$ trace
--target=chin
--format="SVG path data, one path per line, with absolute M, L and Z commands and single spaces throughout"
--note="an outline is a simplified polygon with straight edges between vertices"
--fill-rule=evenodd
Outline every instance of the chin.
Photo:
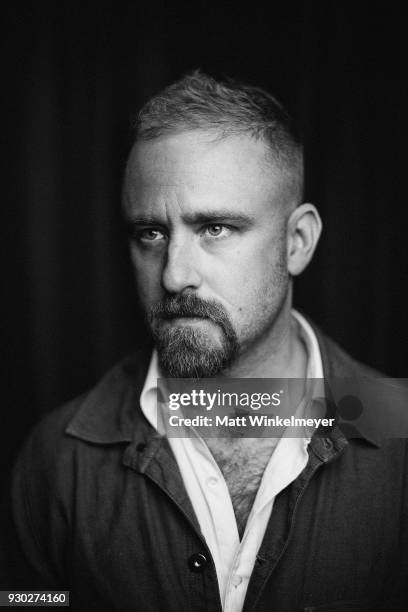
M 238 348 L 236 342 L 224 336 L 215 338 L 213 333 L 203 332 L 198 325 L 185 324 L 162 328 L 154 332 L 156 347 L 158 351 L 160 367 L 164 374 L 171 378 L 211 378 L 220 373 L 231 364 L 238 354 Z

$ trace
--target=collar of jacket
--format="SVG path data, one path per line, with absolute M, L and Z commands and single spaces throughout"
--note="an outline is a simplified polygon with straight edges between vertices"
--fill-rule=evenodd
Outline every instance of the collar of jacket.
M 132 442 L 141 450 L 145 448 L 147 453 L 143 453 L 143 464 L 155 453 L 162 440 L 162 436 L 155 431 L 147 421 L 141 411 L 139 401 L 149 363 L 152 347 L 149 346 L 139 350 L 125 359 L 108 372 L 98 384 L 82 399 L 77 410 L 65 430 L 68 435 L 96 444 L 112 444 Z M 321 352 L 325 379 L 330 389 L 330 381 L 339 378 L 351 378 L 360 375 L 379 378 L 380 374 L 353 360 L 335 343 L 319 330 L 317 326 L 309 320 L 316 334 Z M 346 447 L 348 442 L 339 428 L 335 427 L 326 438 L 314 435 L 312 439 L 311 446 L 316 455 L 324 462 L 329 461 Z M 377 447 L 381 446 L 380 440 L 362 435 L 362 439 Z

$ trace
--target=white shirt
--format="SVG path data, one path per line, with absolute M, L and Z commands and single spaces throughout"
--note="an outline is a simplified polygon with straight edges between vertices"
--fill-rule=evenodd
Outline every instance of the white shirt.
M 228 488 L 222 473 L 203 439 L 197 436 L 182 438 L 167 438 L 179 467 L 183 481 L 199 523 L 202 532 L 215 563 L 222 605 L 225 612 L 238 612 L 242 610 L 249 581 L 274 503 L 275 496 L 296 479 L 306 465 L 308 458 L 307 447 L 311 438 L 299 438 L 281 437 L 266 467 L 241 541 L 239 537 L 235 515 Z M 292 309 L 292 314 L 299 324 L 300 332 L 308 353 L 307 378 L 323 378 L 323 369 L 320 351 L 315 333 L 309 324 L 300 313 Z M 154 351 L 150 363 L 140 400 L 141 409 L 152 426 L 156 428 L 157 422 L 157 379 L 160 375 L 156 350 Z

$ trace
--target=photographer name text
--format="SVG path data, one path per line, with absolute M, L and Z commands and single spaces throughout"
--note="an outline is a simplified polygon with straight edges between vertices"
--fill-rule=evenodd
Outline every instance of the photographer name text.
M 320 427 L 332 427 L 335 421 L 335 418 L 302 418 L 293 416 L 289 417 L 282 417 L 276 416 L 272 417 L 264 415 L 244 415 L 232 417 L 227 415 L 211 417 L 207 416 L 199 415 L 190 418 L 177 415 L 170 415 L 168 421 L 170 426 L 175 427 L 246 427 L 310 427 L 316 429 Z

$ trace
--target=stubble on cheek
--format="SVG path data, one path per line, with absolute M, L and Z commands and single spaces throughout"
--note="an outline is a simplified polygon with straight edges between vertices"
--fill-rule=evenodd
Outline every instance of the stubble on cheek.
M 243 351 L 251 345 L 264 337 L 274 326 L 287 299 L 289 284 L 289 278 L 287 270 L 286 245 L 282 240 L 270 255 L 269 259 L 270 263 L 269 268 L 263 262 L 262 269 L 259 267 L 257 278 L 249 277 L 249 281 L 244 285 L 247 289 L 243 301 L 237 310 L 239 337 L 240 344 Z M 265 275 L 265 270 L 270 272 Z
M 156 271 L 155 266 L 142 266 L 138 261 L 137 263 L 136 258 L 133 254 L 132 259 L 133 273 L 135 281 L 137 299 L 138 303 L 147 323 L 148 323 L 148 313 L 153 306 L 162 299 L 164 295 L 164 291 L 161 285 L 160 274 Z

